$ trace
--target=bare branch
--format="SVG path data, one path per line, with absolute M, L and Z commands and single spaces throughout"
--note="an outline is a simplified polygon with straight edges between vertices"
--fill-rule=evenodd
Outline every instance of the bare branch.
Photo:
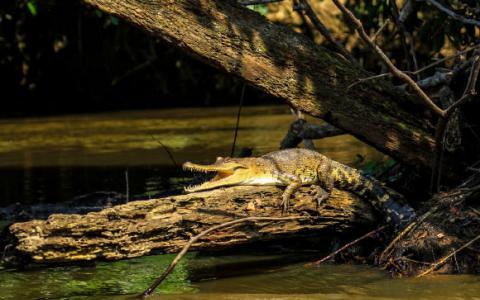
M 363 78 L 360 78 L 353 83 L 348 86 L 347 89 L 350 89 L 356 85 L 367 81 L 380 78 L 387 77 L 393 75 L 390 73 L 384 73 L 376 75 L 375 75 Z
M 386 227 L 387 226 L 382 226 L 378 228 L 369 232 L 358 238 L 346 244 L 340 248 L 328 255 L 317 261 L 307 264 L 307 266 L 317 266 L 326 261 L 332 258 L 339 253 L 352 246 L 365 239 L 369 237 L 371 237 L 375 234 L 385 229 Z
M 238 3 L 245 6 L 251 5 L 264 4 L 279 2 L 281 2 L 284 0 L 239 0 Z
M 407 0 L 407 1 L 400 11 L 398 19 L 401 23 L 404 23 L 408 17 L 413 11 L 414 5 L 413 6 L 414 2 L 413 0 Z
M 314 11 L 307 0 L 299 0 L 300 6 L 316 28 L 334 48 L 336 52 L 340 53 L 341 55 L 353 63 L 357 63 L 355 59 L 351 54 L 351 53 L 346 50 L 342 44 L 341 44 L 333 38 L 330 32 L 327 28 L 319 18 Z
M 464 93 L 460 99 L 458 100 L 447 109 L 446 112 L 447 117 L 451 115 L 454 111 L 458 107 L 463 104 L 473 96 L 476 94 L 476 85 L 480 71 L 480 56 L 476 56 L 473 62 L 472 68 L 469 77 Z
M 383 24 L 381 26 L 375 33 L 371 38 L 374 42 L 375 42 L 378 36 L 386 27 L 390 22 L 390 19 L 386 19 L 388 20 L 385 20 Z
M 406 29 L 403 23 L 399 19 L 399 11 L 395 1 L 391 1 L 392 8 L 392 12 L 394 20 L 400 34 L 400 38 L 405 54 L 405 58 L 407 62 L 408 68 L 412 72 L 412 67 L 411 63 L 413 64 L 413 71 L 418 70 L 418 65 L 414 48 L 414 41 L 412 36 Z M 408 43 L 409 49 L 407 49 L 407 41 Z M 412 60 L 410 64 L 410 59 Z
M 459 248 L 454 250 L 449 254 L 445 256 L 433 264 L 430 268 L 415 277 L 422 277 L 432 272 L 437 268 L 442 265 L 451 257 L 457 253 L 463 250 L 471 245 L 475 242 L 480 239 L 480 235 L 477 236 L 466 243 Z
M 452 78 L 453 74 L 453 72 L 452 71 L 446 72 L 440 72 L 436 71 L 434 75 L 428 77 L 421 80 L 417 81 L 417 83 L 421 88 L 426 89 L 424 88 L 429 88 L 440 85 L 441 84 L 449 83 Z
M 465 49 L 456 53 L 456 54 L 442 58 L 426 66 L 419 69 L 414 72 L 404 71 L 402 72 L 409 74 L 416 75 L 426 70 L 436 66 L 444 62 L 452 59 L 467 53 L 473 50 L 480 48 L 480 45 L 476 45 Z M 390 73 L 381 73 L 383 74 L 374 75 L 369 77 L 361 78 L 356 81 L 349 86 L 348 89 L 349 89 L 358 84 L 374 79 L 386 77 L 393 75 Z
M 328 123 L 323 124 L 319 125 L 315 124 L 309 124 L 303 119 L 298 119 L 292 123 L 287 134 L 282 141 L 280 147 L 282 149 L 290 148 L 295 147 L 303 140 L 319 139 L 329 137 L 345 134 L 345 132 Z
M 467 18 L 449 9 L 441 4 L 435 0 L 425 0 L 428 2 L 439 10 L 447 14 L 451 18 L 466 24 L 478 26 L 480 26 L 480 21 L 478 20 Z
M 367 44 L 381 59 L 384 62 L 391 72 L 394 75 L 408 84 L 418 95 L 422 99 L 424 104 L 428 107 L 436 114 L 441 117 L 444 117 L 445 113 L 442 109 L 435 104 L 431 99 L 416 83 L 413 79 L 403 72 L 396 67 L 392 62 L 384 53 L 373 41 L 368 35 L 365 30 L 360 20 L 355 17 L 352 12 L 345 7 L 339 0 L 332 0 L 335 4 L 344 14 L 350 21 L 361 37 Z
M 467 53 L 473 50 L 480 48 L 480 44 L 470 47 L 469 47 L 461 51 L 460 51 L 453 55 L 445 57 L 434 62 L 414 72 L 414 74 L 417 74 L 431 68 L 440 64 L 444 62 L 445 61 L 452 59 Z

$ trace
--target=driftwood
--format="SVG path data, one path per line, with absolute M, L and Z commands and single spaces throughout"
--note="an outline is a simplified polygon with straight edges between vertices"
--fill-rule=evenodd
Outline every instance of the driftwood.
M 244 217 L 253 216 L 281 217 L 281 211 L 278 207 L 282 190 L 275 187 L 233 187 L 229 188 L 143 201 L 136 201 L 84 215 L 68 214 L 53 214 L 46 220 L 36 220 L 13 224 L 7 228 L 2 247 L 9 250 L 5 253 L 5 261 L 14 264 L 37 263 L 41 264 L 125 259 L 149 254 L 153 252 L 170 253 L 179 251 L 190 237 L 214 225 Z M 280 222 L 256 222 L 216 232 L 194 244 L 194 249 L 216 249 L 258 241 L 267 241 L 349 231 L 356 227 L 361 228 L 375 221 L 375 216 L 369 205 L 349 193 L 334 190 L 324 206 L 317 212 L 315 200 L 310 195 L 310 188 L 302 188 L 295 196 L 290 212 L 291 216 L 311 215 L 320 217 Z

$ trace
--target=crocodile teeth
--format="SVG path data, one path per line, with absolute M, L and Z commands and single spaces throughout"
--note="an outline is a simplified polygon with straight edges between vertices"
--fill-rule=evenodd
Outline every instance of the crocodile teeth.
M 182 168 L 184 169 L 182 170 L 189 171 L 200 172 L 204 173 L 215 172 L 214 170 L 207 170 L 198 168 L 191 166 L 185 166 L 185 164 Z

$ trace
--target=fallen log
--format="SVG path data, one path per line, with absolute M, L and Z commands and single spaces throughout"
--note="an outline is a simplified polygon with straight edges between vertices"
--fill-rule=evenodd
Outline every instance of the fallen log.
M 190 237 L 212 226 L 247 216 L 281 217 L 281 211 L 278 207 L 282 190 L 275 187 L 233 187 L 209 191 L 127 203 L 84 215 L 72 214 L 53 214 L 46 220 L 34 220 L 10 225 L 0 239 L 3 248 L 7 249 L 4 261 L 9 264 L 38 263 L 42 264 L 63 263 L 76 263 L 88 261 L 125 259 L 159 252 L 170 253 L 179 251 Z M 279 222 L 255 222 L 213 233 L 195 244 L 193 249 L 216 249 L 258 241 L 269 241 L 295 237 L 300 238 L 307 236 L 341 232 L 363 227 L 374 222 L 376 218 L 369 205 L 352 194 L 335 190 L 320 211 L 317 211 L 316 202 L 309 193 L 309 188 L 302 188 L 295 195 L 290 212 L 291 216 L 311 215 L 319 217 Z

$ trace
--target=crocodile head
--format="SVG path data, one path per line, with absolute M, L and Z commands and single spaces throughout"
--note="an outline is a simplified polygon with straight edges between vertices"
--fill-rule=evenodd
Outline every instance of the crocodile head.
M 188 192 L 193 192 L 207 190 L 225 186 L 242 185 L 262 185 L 273 184 L 278 181 L 274 177 L 263 164 L 261 159 L 257 158 L 228 158 L 218 157 L 216 161 L 212 164 L 204 165 L 187 162 L 182 165 L 185 170 L 189 170 L 208 173 L 211 172 L 216 172 L 216 175 L 210 180 L 198 185 L 184 188 Z

